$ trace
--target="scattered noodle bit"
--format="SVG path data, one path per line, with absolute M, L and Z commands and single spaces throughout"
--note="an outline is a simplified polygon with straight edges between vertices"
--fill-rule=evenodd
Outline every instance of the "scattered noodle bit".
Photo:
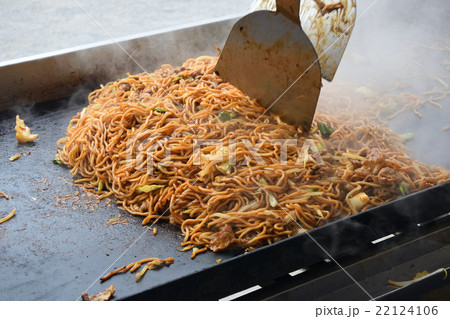
M 74 202 L 79 200 L 79 191 L 78 191 L 74 194 L 68 194 L 56 196 L 53 198 L 57 199 L 57 203 L 56 205 L 58 206 L 62 204 L 67 204 L 67 202 L 69 199 L 76 198 L 74 201 Z
M 77 193 L 73 194 L 67 194 L 55 196 L 54 198 L 58 199 L 62 198 L 67 199 L 78 196 L 79 194 L 78 190 Z
M 121 224 L 126 225 L 128 224 L 128 220 L 119 220 L 112 222 L 104 226 L 106 227 L 113 226 L 111 225 Z
M 416 273 L 412 280 L 406 281 L 394 281 L 388 278 L 387 281 L 392 285 L 399 287 L 404 287 L 416 281 L 420 280 L 420 279 L 428 276 L 437 274 L 442 272 L 444 275 L 443 281 L 447 278 L 447 271 L 445 268 L 441 268 L 431 273 L 425 270 L 421 272 Z
M 82 299 L 85 301 L 107 301 L 111 299 L 111 298 L 114 294 L 116 290 L 113 285 L 110 285 L 106 290 L 105 292 L 100 292 L 96 295 L 90 295 L 90 296 L 85 292 L 82 293 Z
M 147 263 L 147 264 L 141 271 L 136 274 L 136 282 L 138 282 L 140 280 L 147 270 L 150 270 L 157 269 L 165 265 L 165 263 L 163 260 L 159 259 L 152 261 Z
M 444 131 L 449 131 L 450 129 L 450 125 L 446 126 L 445 126 L 441 129 Z
M 186 246 L 182 249 L 178 249 L 177 247 L 177 251 L 183 252 L 184 251 L 190 250 L 196 246 L 193 245 L 188 245 Z
M 10 162 L 12 162 L 20 158 L 21 156 L 21 154 L 16 154 L 18 155 L 11 156 L 9 159 Z
M 30 128 L 25 125 L 24 121 L 20 119 L 19 115 L 17 115 L 16 118 L 16 124 L 15 128 L 17 141 L 20 143 L 27 142 L 31 142 L 35 140 L 38 136 L 38 134 L 31 134 L 30 132 Z
M 105 227 L 108 227 L 112 225 L 119 224 L 128 224 L 128 220 L 120 220 L 121 216 L 120 212 L 117 217 L 109 219 L 106 223 Z
M 223 259 L 218 259 L 217 258 L 216 263 L 220 263 L 222 260 Z
M 209 247 L 204 247 L 200 249 L 195 247 L 192 250 L 191 259 L 193 259 L 199 254 L 205 252 L 208 248 Z
M 5 193 L 4 192 L 0 192 L 0 196 L 2 196 L 6 198 L 8 200 L 9 200 L 9 196 Z
M 147 263 L 141 271 L 136 274 L 136 281 L 139 281 L 141 277 L 147 272 L 145 271 L 159 268 L 165 265 L 168 266 L 174 262 L 174 257 L 170 257 L 165 259 L 153 258 L 149 258 L 138 261 L 132 263 L 127 266 L 124 266 L 113 271 L 103 277 L 100 278 L 101 283 L 102 282 L 119 273 L 124 273 L 128 271 L 133 272 L 140 268 L 143 263 Z
M 152 231 L 153 235 L 156 235 L 157 233 L 157 228 L 155 227 L 152 228 L 146 225 L 144 225 L 144 227 Z
M 10 214 L 5 217 L 1 219 L 0 220 L 0 224 L 4 223 L 5 222 L 14 216 L 16 212 L 16 208 L 14 208 L 10 213 Z

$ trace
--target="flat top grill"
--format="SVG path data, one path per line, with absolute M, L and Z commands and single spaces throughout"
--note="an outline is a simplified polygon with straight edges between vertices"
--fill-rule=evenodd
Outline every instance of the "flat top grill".
M 417 267 L 428 265 L 433 269 L 449 267 L 450 183 L 443 184 L 326 225 L 314 230 L 244 254 L 240 251 L 201 254 L 191 261 L 190 254 L 177 251 L 182 240 L 180 232 L 168 223 L 159 223 L 156 237 L 141 225 L 141 220 L 118 209 L 112 200 L 111 205 L 85 195 L 79 187 L 75 186 L 67 168 L 52 164 L 56 151 L 56 141 L 63 136 L 70 119 L 86 105 L 87 94 L 100 83 L 117 78 L 126 71 L 140 72 L 129 65 L 119 64 L 126 58 L 113 42 L 40 58 L 20 61 L 0 67 L 0 84 L 5 90 L 0 102 L 0 142 L 3 151 L 0 160 L 0 188 L 10 196 L 10 200 L 1 199 L 3 213 L 7 213 L 13 208 L 17 209 L 16 216 L 0 226 L 0 300 L 76 300 L 85 289 L 91 294 L 103 291 L 111 284 L 116 285 L 116 299 L 151 299 L 157 300 L 220 299 L 250 287 L 262 287 L 240 299 L 337 299 L 344 295 L 353 300 L 367 300 L 373 297 L 390 298 L 400 291 L 387 284 L 383 274 L 392 274 L 395 280 L 408 280 L 409 270 L 402 267 L 415 258 L 425 255 L 433 258 L 421 261 Z M 210 43 L 221 43 L 235 19 L 230 19 L 121 41 L 145 67 L 165 63 L 178 64 L 189 57 L 214 53 Z M 113 269 L 147 257 L 175 257 L 175 264 L 149 273 L 138 284 L 131 273 L 119 275 L 101 284 L 98 278 Z M 16 143 L 14 128 L 16 113 L 40 136 L 34 145 Z M 446 109 L 429 111 L 422 121 L 432 121 L 450 112 Z M 105 227 L 106 222 L 119 213 L 129 224 Z M 150 43 L 154 47 L 167 42 L 168 37 L 173 40 L 174 46 L 157 50 L 141 49 Z M 415 126 L 420 131 L 416 118 L 406 123 L 397 121 L 396 125 L 404 129 Z M 357 286 L 331 259 L 337 260 L 366 291 Z M 450 167 L 449 156 L 437 156 L 434 162 Z M 439 145 L 448 145 L 449 137 L 437 136 Z M 16 162 L 9 162 L 9 157 L 19 153 L 24 154 Z M 431 154 L 417 154 L 419 159 L 430 160 Z M 36 104 L 22 103 L 23 99 L 42 101 Z M 176 41 L 188 37 L 195 39 L 190 43 Z M 81 64 L 81 56 L 90 63 Z M 427 140 L 418 136 L 419 143 Z M 325 294 L 323 286 L 330 288 Z

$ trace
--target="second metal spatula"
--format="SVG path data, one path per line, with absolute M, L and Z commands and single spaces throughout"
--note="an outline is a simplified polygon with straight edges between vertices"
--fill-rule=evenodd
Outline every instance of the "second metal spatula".
M 321 72 L 319 59 L 314 46 L 302 28 L 299 17 L 300 5 L 300 0 L 276 0 L 276 12 L 265 10 L 253 12 L 240 19 L 233 27 L 219 58 L 216 68 L 216 73 L 251 97 L 257 99 L 260 104 L 279 116 L 285 121 L 294 125 L 300 125 L 308 130 L 311 125 L 321 87 Z M 311 4 L 306 7 L 311 13 L 301 15 L 314 21 L 309 26 L 317 27 L 320 23 L 322 30 L 314 33 L 316 46 L 323 45 L 319 40 L 327 30 L 334 26 L 329 23 L 341 18 L 332 16 L 323 18 L 327 12 L 321 11 L 320 4 L 315 1 L 316 7 Z M 331 67 L 333 76 L 337 67 L 337 63 Z M 320 55 L 327 58 L 325 62 L 329 60 L 326 51 Z M 343 47 L 342 54 L 348 39 L 348 37 Z M 331 81 L 332 76 L 325 76 Z M 342 55 L 337 59 L 338 63 Z

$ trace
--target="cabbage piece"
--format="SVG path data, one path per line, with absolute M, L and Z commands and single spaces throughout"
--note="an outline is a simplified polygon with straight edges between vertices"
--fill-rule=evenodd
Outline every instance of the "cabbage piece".
M 218 165 L 219 170 L 223 172 L 223 173 L 228 175 L 231 174 L 231 170 L 229 161 L 226 161 L 222 163 L 223 164 Z
M 358 212 L 367 204 L 369 200 L 369 196 L 365 193 L 363 192 L 361 192 L 348 199 L 348 204 L 354 213 Z
M 144 266 L 142 270 L 137 273 L 136 274 L 136 282 L 138 282 L 146 272 L 148 269 L 148 264 Z
M 9 159 L 10 162 L 11 160 L 11 162 L 16 160 L 21 157 L 21 154 L 16 154 L 18 155 L 11 156 Z
M 146 185 L 139 187 L 136 188 L 136 192 L 139 193 L 148 193 L 155 190 L 160 189 L 165 187 L 165 185 L 162 185 L 153 184 L 149 185 Z
M 409 194 L 409 184 L 405 182 L 401 182 L 400 186 L 399 187 L 400 191 L 403 197 L 404 196 L 405 196 Z
M 265 191 L 268 195 L 269 203 L 271 207 L 276 207 L 278 204 L 277 200 L 273 193 L 270 191 Z M 265 186 L 269 185 L 268 184 L 265 179 L 261 177 L 259 181 L 261 185 Z
M 328 137 L 335 131 L 327 124 L 323 122 L 319 122 L 318 125 L 319 130 L 323 136 Z
M 16 124 L 15 128 L 17 141 L 20 143 L 27 142 L 31 142 L 35 140 L 38 136 L 38 134 L 31 134 L 30 132 L 30 128 L 25 125 L 24 121 L 20 119 L 19 115 L 17 115 L 16 118 Z
M 411 132 L 407 132 L 403 134 L 401 134 L 399 135 L 400 139 L 401 142 L 404 143 L 408 141 L 413 139 L 415 135 L 413 135 L 415 134 Z
M 58 155 L 57 153 L 52 161 L 54 164 L 62 165 L 63 164 Z
M 268 192 L 269 194 L 269 203 L 271 207 L 275 207 L 279 204 L 278 203 L 274 195 L 270 192 Z

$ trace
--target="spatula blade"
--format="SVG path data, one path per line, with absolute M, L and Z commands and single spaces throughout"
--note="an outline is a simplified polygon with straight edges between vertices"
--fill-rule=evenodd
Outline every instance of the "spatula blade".
M 279 13 L 264 10 L 252 13 L 239 20 L 232 29 L 217 63 L 216 72 L 224 80 L 229 82 L 251 97 L 256 99 L 262 105 L 288 123 L 296 126 L 300 125 L 306 129 L 310 129 L 321 87 L 321 74 L 317 55 L 310 41 L 298 24 Z

